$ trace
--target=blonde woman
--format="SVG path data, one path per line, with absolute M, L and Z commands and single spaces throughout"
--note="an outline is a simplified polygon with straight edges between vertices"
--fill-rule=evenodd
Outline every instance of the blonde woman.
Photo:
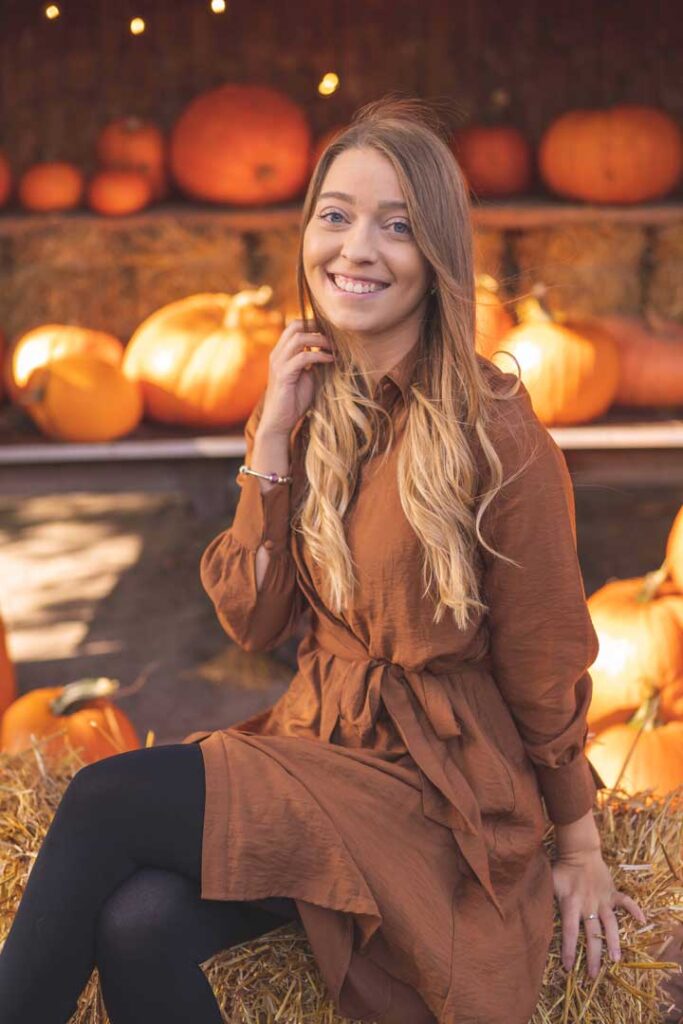
M 391 96 L 366 106 L 321 155 L 305 198 L 298 269 L 301 310 L 313 309 L 315 321 L 289 323 L 272 352 L 268 385 L 246 426 L 246 458 L 238 476 L 241 492 L 233 524 L 212 540 L 201 558 L 201 578 L 226 633 L 246 651 L 270 650 L 291 636 L 303 612 L 310 610 L 310 628 L 298 647 L 298 670 L 282 698 L 243 723 L 189 735 L 183 742 L 121 754 L 81 769 L 65 792 L 31 875 L 0 960 L 0 1019 L 6 1024 L 64 1024 L 95 965 L 112 1024 L 219 1024 L 222 1014 L 199 965 L 216 951 L 293 919 L 302 923 L 339 1014 L 355 1019 L 397 1024 L 527 1024 L 538 999 L 558 899 L 562 922 L 562 959 L 572 966 L 580 927 L 585 929 L 588 971 L 595 977 L 603 955 L 619 957 L 618 908 L 643 921 L 641 907 L 616 888 L 602 856 L 592 808 L 601 779 L 584 754 L 596 637 L 589 617 L 576 550 L 572 485 L 561 451 L 535 415 L 522 382 L 475 354 L 472 234 L 467 189 L 437 112 L 421 100 Z M 558 858 L 551 864 L 541 844 L 547 815 L 554 825 Z

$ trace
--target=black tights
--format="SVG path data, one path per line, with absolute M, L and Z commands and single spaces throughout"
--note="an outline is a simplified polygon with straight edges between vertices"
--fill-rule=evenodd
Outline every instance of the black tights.
M 176 743 L 125 752 L 81 768 L 67 786 L 34 864 L 0 957 L 0 1021 L 4 1024 L 67 1024 L 95 965 L 99 971 L 102 993 L 111 1024 L 221 1024 L 221 1012 L 200 965 L 215 953 L 299 918 L 294 901 L 283 897 L 255 902 L 206 900 L 200 898 L 201 854 L 205 792 L 203 758 L 199 745 Z

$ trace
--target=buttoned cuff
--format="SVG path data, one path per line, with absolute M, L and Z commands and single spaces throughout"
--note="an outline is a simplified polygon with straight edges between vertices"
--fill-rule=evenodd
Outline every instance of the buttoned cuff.
M 584 816 L 594 805 L 597 789 L 606 788 L 606 784 L 585 753 L 583 751 L 568 764 L 554 767 L 533 764 L 550 820 L 555 824 L 569 824 Z
M 247 549 L 255 551 L 268 540 L 267 548 L 275 552 L 284 550 L 288 544 L 290 526 L 291 484 L 274 484 L 265 494 L 261 489 L 259 478 L 245 474 L 238 474 L 237 480 L 241 490 L 231 529 L 232 536 Z

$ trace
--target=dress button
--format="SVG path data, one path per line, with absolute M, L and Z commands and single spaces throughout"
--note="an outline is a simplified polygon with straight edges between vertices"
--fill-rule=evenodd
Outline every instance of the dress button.
M 269 550 L 273 548 L 275 543 L 271 540 L 266 540 L 262 543 L 264 547 Z

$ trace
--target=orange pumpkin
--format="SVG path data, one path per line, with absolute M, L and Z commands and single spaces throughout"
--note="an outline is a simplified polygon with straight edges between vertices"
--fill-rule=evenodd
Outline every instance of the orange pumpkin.
M 6 393 L 6 389 L 4 381 L 5 377 L 5 373 L 6 361 L 8 357 L 6 340 L 4 334 L 0 331 L 0 404 L 4 401 Z
M 20 401 L 36 424 L 46 436 L 64 441 L 85 442 L 97 442 L 110 441 L 129 434 L 139 423 L 142 418 L 144 405 L 141 390 L 137 382 L 126 377 L 120 367 L 112 365 L 92 355 L 83 354 L 62 357 L 35 369 L 29 377 Z
M 683 504 L 675 517 L 667 539 L 665 565 L 672 581 L 678 592 L 683 593 Z
M 152 122 L 131 116 L 113 120 L 102 129 L 96 141 L 96 156 L 101 165 L 105 167 L 142 171 L 150 180 L 152 187 L 152 198 L 157 201 L 165 198 L 168 190 L 167 173 L 167 150 L 165 138 L 159 127 Z
M 6 640 L 6 633 L 3 620 L 0 616 L 0 715 L 4 712 L 7 707 L 16 699 L 18 690 L 16 676 L 13 663 L 10 657 Z
M 96 212 L 108 216 L 118 216 L 131 214 L 143 209 L 151 203 L 153 187 L 151 180 L 143 171 L 128 169 L 106 168 L 98 171 L 91 177 L 87 189 L 87 202 L 89 207 Z
M 676 321 L 664 321 L 657 325 L 649 324 L 646 319 L 614 314 L 593 318 L 596 324 L 609 332 L 618 344 L 620 357 L 619 383 L 614 401 L 620 405 L 639 407 L 663 407 L 683 404 L 683 328 Z
M 654 796 L 662 798 L 683 784 L 683 720 L 662 721 L 657 714 L 659 695 L 655 692 L 626 723 L 613 725 L 603 731 L 586 745 L 586 754 L 609 788 L 618 787 L 631 795 L 650 788 Z
M 51 361 L 68 355 L 91 354 L 115 366 L 121 365 L 125 346 L 119 339 L 109 333 L 76 326 L 59 324 L 46 324 L 32 329 L 17 339 L 5 363 L 5 381 L 10 398 L 17 402 L 33 369 L 47 364 Z
M 186 107 L 173 127 L 170 142 L 170 166 L 176 182 L 183 191 L 192 197 L 217 203 L 253 206 L 261 206 L 295 198 L 305 186 L 309 178 L 311 143 L 311 129 L 304 109 L 283 93 L 268 86 L 230 83 L 201 94 Z
M 327 147 L 347 126 L 343 124 L 338 124 L 329 129 L 316 139 L 313 145 L 311 156 L 310 173 L 312 174 L 320 158 Z
M 25 209 L 35 212 L 47 212 L 67 210 L 78 207 L 82 201 L 85 183 L 82 171 L 76 166 L 67 162 L 45 162 L 31 166 L 21 175 L 18 185 L 18 194 L 20 203 Z
M 500 339 L 515 326 L 514 317 L 500 297 L 498 282 L 488 274 L 479 274 L 476 278 L 475 296 L 476 302 L 476 337 L 475 346 L 477 351 L 489 360 L 499 346 Z
M 178 300 L 153 313 L 135 331 L 126 349 L 123 364 L 124 373 L 142 384 L 147 414 L 151 419 L 197 427 L 236 426 L 247 419 L 268 382 L 269 356 L 284 327 L 282 312 L 260 308 L 272 297 L 272 288 L 264 286 L 256 291 L 245 291 L 233 296 L 223 293 L 202 293 Z
M 517 374 L 516 359 L 519 364 L 522 381 L 529 392 L 536 415 L 546 425 L 578 424 L 588 422 L 602 415 L 614 401 L 619 379 L 619 354 L 617 344 L 608 332 L 593 324 L 582 321 L 558 323 L 536 299 L 530 296 L 516 305 L 521 322 L 498 341 L 498 351 L 491 356 L 491 361 L 505 371 Z
M 587 602 L 593 625 L 599 638 L 599 652 L 590 669 L 593 686 L 592 700 L 587 714 L 587 722 L 597 733 L 611 725 L 625 722 L 653 691 L 660 691 L 662 714 L 665 720 L 683 719 L 683 595 L 677 593 L 673 583 L 664 579 L 665 572 L 660 569 L 643 577 L 611 580 L 588 598 Z
M 593 110 L 572 110 L 555 119 L 541 137 L 538 152 L 539 173 L 550 190 L 564 197 L 600 203 L 631 204 L 664 197 L 678 185 L 683 167 L 683 136 L 676 120 L 661 109 L 639 104 L 618 104 L 607 109 Z
M 472 124 L 458 131 L 453 138 L 451 146 L 472 192 L 478 198 L 503 198 L 528 192 L 532 182 L 533 155 L 531 146 L 521 131 L 512 125 L 494 125 Z
M 0 150 L 0 206 L 5 206 L 8 202 L 11 194 L 12 186 L 12 175 L 9 161 L 4 153 Z
M 118 681 L 102 678 L 81 680 L 62 686 L 34 689 L 15 700 L 6 710 L 0 723 L 0 748 L 3 753 L 16 754 L 31 747 L 31 735 L 42 741 L 40 751 L 48 758 L 59 758 L 71 747 L 76 748 L 84 763 L 91 763 L 116 754 L 141 747 L 140 739 L 133 725 L 124 712 L 110 699 L 118 688 Z

